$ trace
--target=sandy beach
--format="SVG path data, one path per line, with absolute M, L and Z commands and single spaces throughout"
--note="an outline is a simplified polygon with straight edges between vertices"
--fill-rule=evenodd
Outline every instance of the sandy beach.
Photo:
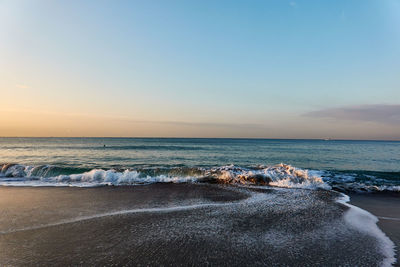
M 155 184 L 146 186 L 126 187 L 75 188 L 55 187 L 0 187 L 0 237 L 0 265 L 24 266 L 37 264 L 58 266 L 73 265 L 94 265 L 181 266 L 191 265 L 236 266 L 294 265 L 298 266 L 321 265 L 352 265 L 373 266 L 383 261 L 385 257 L 380 250 L 382 243 L 379 237 L 360 231 L 345 221 L 343 214 L 349 210 L 346 206 L 336 202 L 338 194 L 321 190 L 245 188 L 219 185 L 163 184 Z

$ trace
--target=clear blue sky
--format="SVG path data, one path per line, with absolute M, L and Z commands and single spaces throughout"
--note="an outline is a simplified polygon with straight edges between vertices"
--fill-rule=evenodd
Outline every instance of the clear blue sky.
M 1 118 L 0 135 L 69 136 L 162 136 L 312 138 L 400 139 L 400 0 L 318 1 L 87 1 L 0 1 L 0 91 L 7 100 L 0 105 Z

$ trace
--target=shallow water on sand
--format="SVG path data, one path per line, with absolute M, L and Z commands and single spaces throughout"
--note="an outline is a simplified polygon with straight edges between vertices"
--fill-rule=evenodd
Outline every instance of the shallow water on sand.
M 298 266 L 321 265 L 332 265 L 371 266 L 391 262 L 390 242 L 376 226 L 373 218 L 337 202 L 340 195 L 330 191 L 293 189 L 272 189 L 214 185 L 157 184 L 144 186 L 107 188 L 0 188 L 1 196 L 0 251 L 0 264 L 17 266 L 37 264 L 66 265 L 104 265 L 108 264 L 149 265 L 221 265 L 225 266 L 262 265 L 294 265 Z M 358 224 L 360 219 L 371 230 L 363 231 Z

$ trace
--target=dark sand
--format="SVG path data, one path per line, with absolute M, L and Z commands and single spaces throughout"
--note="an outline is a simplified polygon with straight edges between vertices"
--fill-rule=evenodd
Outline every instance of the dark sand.
M 0 266 L 23 266 L 40 265 L 45 266 L 98 265 L 175 266 L 201 265 L 226 266 L 311 266 L 343 265 L 354 266 L 375 266 L 383 260 L 376 237 L 357 229 L 345 222 L 343 214 L 349 209 L 334 201 L 338 196 L 335 192 L 322 191 L 281 189 L 277 190 L 255 189 L 243 189 L 229 186 L 177 184 L 157 184 L 148 186 L 87 188 L 24 188 L 0 187 Z
M 375 193 L 353 194 L 349 194 L 350 198 L 350 203 L 361 208 L 366 210 L 378 217 L 379 220 L 378 225 L 395 244 L 396 246 L 396 255 L 397 261 L 396 266 L 400 266 L 400 255 L 399 251 L 400 243 L 400 193 L 390 193 L 387 192 L 383 193 Z

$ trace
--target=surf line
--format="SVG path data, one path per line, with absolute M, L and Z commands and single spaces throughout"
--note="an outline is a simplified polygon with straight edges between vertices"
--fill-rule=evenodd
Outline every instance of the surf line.
M 1 235 L 7 234 L 24 231 L 34 230 L 56 226 L 84 221 L 105 217 L 119 215 L 139 213 L 151 213 L 156 212 L 161 213 L 165 213 L 177 211 L 189 210 L 203 208 L 212 207 L 225 206 L 229 205 L 236 204 L 236 202 L 231 202 L 229 203 L 211 203 L 190 205 L 182 206 L 178 206 L 159 208 L 148 208 L 138 209 L 124 210 L 93 215 L 89 216 L 84 216 L 71 219 L 48 224 L 45 224 L 34 226 L 24 228 L 14 229 L 4 231 L 0 231 Z
M 383 231 L 377 226 L 378 218 L 369 212 L 358 207 L 347 203 L 350 201 L 350 197 L 342 193 L 341 192 L 341 196 L 336 201 L 348 207 L 350 209 L 345 212 L 344 217 L 345 222 L 354 227 L 360 231 L 372 236 L 377 239 L 380 244 L 380 250 L 384 258 L 380 265 L 381 266 L 392 266 L 396 262 L 395 253 L 395 245 Z

